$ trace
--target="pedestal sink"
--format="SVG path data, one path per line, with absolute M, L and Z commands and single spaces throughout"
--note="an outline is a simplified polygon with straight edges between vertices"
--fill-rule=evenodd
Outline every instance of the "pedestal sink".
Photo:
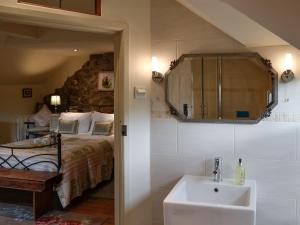
M 211 179 L 213 178 L 196 176 L 185 175 L 175 186 L 164 200 L 164 225 L 255 225 L 256 213 L 256 185 L 255 181 L 247 180 L 244 185 L 240 186 L 234 184 L 233 180 L 225 179 L 221 182 L 217 183 Z

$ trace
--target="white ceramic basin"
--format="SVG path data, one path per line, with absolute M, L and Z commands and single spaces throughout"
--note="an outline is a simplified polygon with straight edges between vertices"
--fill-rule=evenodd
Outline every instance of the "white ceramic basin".
M 233 180 L 225 179 L 219 183 L 214 182 L 212 178 L 186 175 L 179 181 L 164 200 L 164 224 L 167 225 L 255 225 L 256 211 L 256 185 L 255 181 L 247 180 L 243 186 L 235 185 L 234 184 Z

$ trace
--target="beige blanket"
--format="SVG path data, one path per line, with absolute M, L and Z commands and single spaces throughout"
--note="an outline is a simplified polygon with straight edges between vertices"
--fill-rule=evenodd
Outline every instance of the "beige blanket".
M 61 171 L 63 174 L 63 180 L 57 187 L 57 192 L 60 200 L 63 207 L 66 207 L 70 202 L 74 198 L 82 195 L 83 191 L 90 188 L 93 188 L 102 181 L 111 179 L 113 168 L 113 151 L 111 145 L 108 141 L 101 139 L 82 139 L 74 137 L 76 138 L 62 138 L 62 166 Z M 51 148 L 46 148 L 15 150 L 14 153 L 20 160 L 30 156 L 38 154 L 56 154 L 57 152 L 56 148 Z M 43 163 L 32 166 L 30 169 L 42 171 L 55 171 L 56 167 L 52 164 L 48 163 Z M 43 160 L 47 160 L 57 162 L 57 156 L 40 156 L 31 159 L 24 162 L 26 165 Z M 30 140 L 14 143 L 7 146 L 31 146 L 32 144 Z M 2 148 L 0 148 L 0 157 L 7 158 L 10 154 L 10 150 Z M 11 158 L 9 162 L 12 166 L 16 163 L 15 159 Z M 3 166 L 8 168 L 8 164 L 3 164 Z M 17 167 L 21 169 L 23 167 L 19 166 Z

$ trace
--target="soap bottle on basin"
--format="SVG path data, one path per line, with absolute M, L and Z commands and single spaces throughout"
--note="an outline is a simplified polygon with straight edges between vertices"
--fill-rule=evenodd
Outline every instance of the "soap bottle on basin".
M 244 185 L 245 183 L 245 168 L 243 166 L 241 157 L 240 159 L 239 157 L 238 164 L 236 167 L 235 172 L 235 184 L 238 185 Z

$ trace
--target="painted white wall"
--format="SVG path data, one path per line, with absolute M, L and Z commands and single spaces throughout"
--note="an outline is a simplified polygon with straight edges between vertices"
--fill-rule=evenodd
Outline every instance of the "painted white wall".
M 0 72 L 1 70 L 0 79 L 0 84 L 38 84 L 42 83 L 50 77 L 57 70 L 64 65 L 70 56 L 65 56 L 58 54 L 52 54 L 48 52 L 44 52 L 40 50 L 33 50 L 21 48 L 12 48 L 0 47 Z
M 209 24 L 204 25 L 203 21 L 193 14 L 186 13 L 185 9 L 171 0 L 152 0 L 152 15 L 156 17 L 160 16 L 160 28 L 164 34 L 163 38 L 159 39 L 159 34 L 152 34 L 152 54 L 157 56 L 163 64 L 164 72 L 169 67 L 166 63 L 185 53 L 194 53 L 240 51 L 254 51 L 271 60 L 276 70 L 281 74 L 284 69 L 282 65 L 286 53 L 292 53 L 294 58 L 296 79 L 289 84 L 279 83 L 279 105 L 275 108 L 272 117 L 255 125 L 209 124 L 179 122 L 168 114 L 166 105 L 164 101 L 164 85 L 152 82 L 151 101 L 152 106 L 151 135 L 151 187 L 153 198 L 152 204 L 153 212 L 153 225 L 163 225 L 162 201 L 179 178 L 185 174 L 212 176 L 213 157 L 218 156 L 224 157 L 224 177 L 234 178 L 234 168 L 239 157 L 245 159 L 246 177 L 257 181 L 258 188 L 257 225 L 300 225 L 300 114 L 300 51 L 290 46 L 282 46 L 247 49 L 233 40 L 228 39 L 226 35 Z M 190 21 L 190 26 L 185 25 L 183 29 L 185 33 L 181 34 L 181 26 L 177 27 L 174 26 L 182 21 Z M 173 41 L 182 34 L 185 38 L 178 41 Z M 164 14 L 163 9 L 168 8 L 169 15 Z M 176 14 L 181 16 L 177 19 Z M 223 45 L 219 44 L 222 39 Z M 151 28 L 156 30 L 156 26 Z
M 129 26 L 129 44 L 128 48 L 129 54 L 128 60 L 129 64 L 129 80 L 125 81 L 125 96 L 128 100 L 125 101 L 125 113 L 128 108 L 128 114 L 125 114 L 125 124 L 128 124 L 128 137 L 124 139 L 128 147 L 128 153 L 125 164 L 125 186 L 127 191 L 125 197 L 127 198 L 126 211 L 128 215 L 127 224 L 134 225 L 144 225 L 151 224 L 151 206 L 150 161 L 150 94 L 151 68 L 151 50 L 150 27 L 150 0 L 133 0 L 127 1 L 113 0 L 102 0 L 102 15 L 108 17 L 126 21 Z M 134 100 L 134 87 L 139 87 L 147 89 L 146 100 Z
M 0 140 L 0 144 L 8 143 L 16 140 L 17 136 L 17 125 L 16 121 L 19 116 L 29 115 L 35 112 L 36 103 L 41 101 L 43 94 L 43 89 L 42 85 L 32 84 L 25 85 L 0 85 Z M 32 98 L 22 98 L 22 92 L 23 88 L 32 88 Z

